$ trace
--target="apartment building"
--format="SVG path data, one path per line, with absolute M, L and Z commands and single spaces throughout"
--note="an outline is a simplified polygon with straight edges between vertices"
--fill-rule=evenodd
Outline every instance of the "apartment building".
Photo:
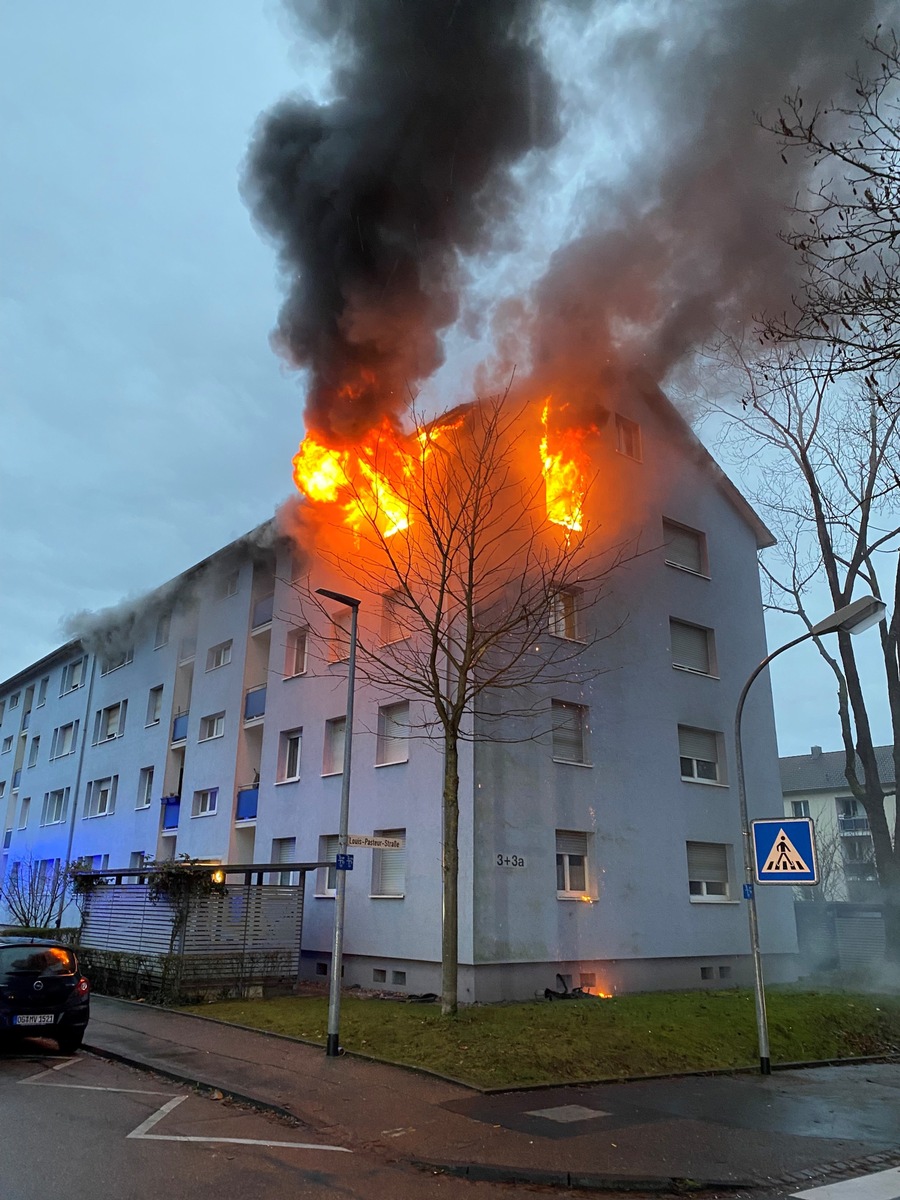
M 465 1002 L 530 996 L 557 979 L 603 991 L 725 986 L 751 979 L 731 730 L 739 689 L 766 651 L 756 554 L 772 537 L 661 393 L 639 389 L 620 400 L 602 431 L 591 503 L 599 531 L 631 536 L 640 550 L 612 579 L 595 611 L 583 608 L 574 592 L 555 606 L 547 636 L 580 642 L 594 669 L 532 692 L 533 727 L 518 716 L 498 738 L 502 693 L 475 709 L 460 754 L 460 999 Z M 183 854 L 220 863 L 329 862 L 336 855 L 346 704 L 346 655 L 315 648 L 297 587 L 295 549 L 264 526 L 171 582 L 122 620 L 99 649 L 89 638 L 69 643 L 0 684 L 0 813 L 5 813 L 2 874 L 27 858 L 45 862 L 89 859 L 98 870 Z M 420 992 L 440 986 L 442 750 L 422 735 L 424 700 L 382 692 L 362 678 L 355 694 L 350 832 L 391 836 L 399 849 L 357 851 L 347 890 L 345 982 Z M 753 817 L 780 812 L 777 748 L 768 682 L 757 681 L 744 720 L 748 790 Z M 796 938 L 790 888 L 759 888 L 760 925 L 768 979 L 791 979 L 796 971 Z M 307 974 L 328 976 L 335 871 L 321 867 L 307 881 L 303 944 Z M 360 594 L 363 636 L 384 628 L 385 597 Z M 318 587 L 348 590 L 307 548 L 303 569 Z
M 850 901 L 859 903 L 877 902 L 880 898 L 869 820 L 862 806 L 851 793 L 845 779 L 845 751 L 823 751 L 822 746 L 812 746 L 808 754 L 780 758 L 780 764 L 785 816 L 812 818 L 814 826 L 821 881 L 818 897 L 811 888 L 798 889 L 797 895 L 804 900 Z M 895 789 L 892 745 L 875 746 L 880 776 L 886 789 Z M 896 796 L 888 794 L 885 807 L 889 824 L 893 826 Z

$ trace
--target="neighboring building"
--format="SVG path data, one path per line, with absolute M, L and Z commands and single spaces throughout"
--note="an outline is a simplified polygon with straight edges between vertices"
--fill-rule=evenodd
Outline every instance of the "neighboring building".
M 785 816 L 812 818 L 814 826 L 821 881 L 819 888 L 805 887 L 797 890 L 798 897 L 807 900 L 850 901 L 857 902 L 878 901 L 879 895 L 873 845 L 868 818 L 862 806 L 851 794 L 845 776 L 846 757 L 843 750 L 824 752 L 821 746 L 812 746 L 809 754 L 780 758 L 780 764 Z M 893 747 L 887 745 L 875 747 L 881 781 L 888 795 L 885 804 L 889 824 L 893 827 L 895 799 Z
M 740 688 L 766 651 L 756 554 L 772 537 L 664 397 L 653 392 L 632 396 L 603 428 L 593 503 L 607 535 L 641 534 L 641 553 L 615 576 L 596 614 L 561 602 L 547 635 L 578 641 L 581 622 L 601 621 L 616 633 L 587 651 L 604 669 L 545 694 L 529 740 L 469 742 L 461 746 L 460 997 L 463 1002 L 529 996 L 564 975 L 575 985 L 620 990 L 731 985 L 751 980 L 731 731 Z M 346 684 L 343 655 L 313 659 L 296 589 L 290 546 L 256 536 L 226 547 L 149 599 L 140 618 L 99 656 L 73 641 L 0 685 L 0 814 L 5 813 L 2 872 L 29 856 L 41 861 L 89 859 L 98 870 L 183 854 L 225 863 L 333 860 L 337 841 Z M 350 832 L 394 835 L 402 849 L 358 852 L 347 893 L 345 982 L 419 992 L 438 990 L 441 910 L 441 755 L 429 741 L 405 735 L 419 700 L 381 696 L 361 683 L 356 698 Z M 778 761 L 770 693 L 760 678 L 744 715 L 751 814 L 774 815 L 769 797 L 778 795 Z M 770 981 L 794 978 L 797 947 L 790 888 L 759 889 L 760 925 Z M 328 974 L 335 872 L 322 868 L 309 879 L 303 938 L 307 974 Z M 362 620 L 381 620 L 385 597 L 363 597 Z M 342 587 L 313 561 L 304 565 L 319 586 Z

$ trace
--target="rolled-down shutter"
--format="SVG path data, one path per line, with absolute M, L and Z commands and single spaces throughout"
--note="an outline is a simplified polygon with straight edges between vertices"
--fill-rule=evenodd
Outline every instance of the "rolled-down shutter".
M 727 884 L 728 878 L 726 846 L 722 844 L 687 842 L 687 852 L 689 880 Z
M 717 762 L 718 756 L 717 749 L 718 743 L 716 733 L 712 731 L 696 729 L 685 727 L 679 727 L 679 748 L 680 756 L 702 761 Z
M 670 625 L 672 660 L 674 665 L 707 674 L 710 670 L 709 633 L 706 629 L 671 619 Z

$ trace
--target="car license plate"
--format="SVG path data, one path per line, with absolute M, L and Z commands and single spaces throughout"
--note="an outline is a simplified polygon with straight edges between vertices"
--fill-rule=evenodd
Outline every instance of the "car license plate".
M 18 1025 L 26 1025 L 30 1026 L 49 1025 L 54 1023 L 54 1014 L 50 1013 L 46 1014 L 21 1014 L 13 1017 L 13 1024 Z

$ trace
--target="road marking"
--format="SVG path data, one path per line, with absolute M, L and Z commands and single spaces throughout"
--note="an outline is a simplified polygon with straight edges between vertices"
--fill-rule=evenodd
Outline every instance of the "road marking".
M 791 1194 L 799 1200 L 900 1200 L 900 1168 L 891 1169 Z
M 123 1088 L 111 1086 L 87 1085 L 72 1083 L 40 1083 L 47 1075 L 52 1077 L 53 1073 L 74 1065 L 83 1060 L 75 1058 L 70 1058 L 56 1064 L 52 1067 L 19 1081 L 22 1084 L 80 1090 L 89 1090 L 115 1092 L 144 1095 L 167 1096 L 172 1094 L 167 1091 Z
M 610 1116 L 609 1112 L 598 1110 L 575 1104 L 569 1104 L 537 1110 L 531 1110 L 524 1114 L 551 1120 L 560 1123 L 569 1123 Z
M 70 1058 L 55 1064 L 53 1067 L 45 1069 L 32 1076 L 20 1081 L 22 1083 L 32 1083 L 46 1076 L 51 1075 L 55 1072 L 66 1068 L 72 1065 L 79 1060 L 74 1058 Z
M 179 1104 L 188 1097 L 176 1096 L 165 1104 L 126 1136 L 131 1139 L 160 1140 L 175 1142 L 233 1144 L 259 1146 L 269 1148 L 285 1148 L 353 1153 L 349 1149 L 340 1146 L 259 1139 L 233 1138 L 201 1136 L 156 1134 L 148 1132 L 153 1128 Z

